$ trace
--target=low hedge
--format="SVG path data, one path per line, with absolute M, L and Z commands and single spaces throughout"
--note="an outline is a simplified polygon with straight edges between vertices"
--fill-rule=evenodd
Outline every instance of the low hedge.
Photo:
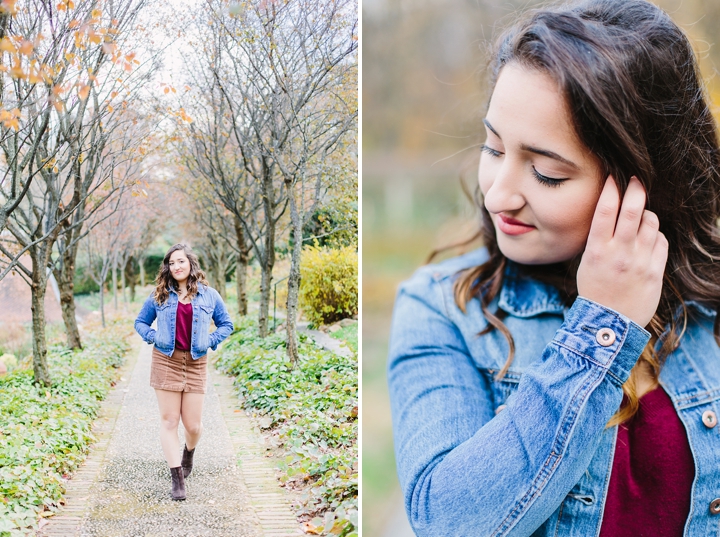
M 284 338 L 274 334 L 262 339 L 258 337 L 256 320 L 243 318 L 220 352 L 217 369 L 234 376 L 242 406 L 257 416 L 259 425 L 277 435 L 285 455 L 280 467 L 281 481 L 293 488 L 303 489 L 302 504 L 297 514 L 307 519 L 306 528 L 310 533 L 321 535 L 357 536 L 358 448 L 358 371 L 356 354 L 346 358 L 318 348 L 301 333 L 299 346 L 300 356 L 297 367 L 293 368 L 286 355 Z
M 104 398 L 117 375 L 117 370 L 129 348 L 128 337 L 131 333 L 129 321 L 110 321 L 106 328 L 88 336 L 83 350 L 74 352 L 59 346 L 50 346 L 47 358 L 53 385 L 47 389 L 35 385 L 31 369 L 19 369 L 0 379 L 0 537 L 19 535 L 36 528 L 40 517 L 52 516 L 59 509 L 65 490 L 65 481 L 84 459 L 94 438 L 90 429 Z

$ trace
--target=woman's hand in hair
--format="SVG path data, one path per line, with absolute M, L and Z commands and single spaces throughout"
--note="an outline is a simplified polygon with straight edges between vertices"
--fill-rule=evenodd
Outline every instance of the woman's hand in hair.
M 632 177 L 622 202 L 614 178 L 609 175 L 597 204 L 587 242 L 577 274 L 578 294 L 621 313 L 645 328 L 655 314 L 661 295 L 663 277 L 668 254 L 668 241 L 659 230 L 659 218 L 652 212 L 644 209 L 646 197 L 644 188 L 636 177 Z

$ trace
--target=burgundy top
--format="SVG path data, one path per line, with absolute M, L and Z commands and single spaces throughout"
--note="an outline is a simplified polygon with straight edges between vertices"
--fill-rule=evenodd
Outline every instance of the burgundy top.
M 600 537 L 681 537 L 690 510 L 691 490 L 695 472 L 694 463 L 684 427 L 669 397 L 661 386 L 641 396 L 639 410 L 635 416 L 619 426 L 616 447 L 601 529 Z
M 176 343 L 175 348 L 181 350 L 189 351 L 191 343 L 191 336 L 193 313 L 192 303 L 185 304 L 178 302 L 177 316 L 176 321 Z

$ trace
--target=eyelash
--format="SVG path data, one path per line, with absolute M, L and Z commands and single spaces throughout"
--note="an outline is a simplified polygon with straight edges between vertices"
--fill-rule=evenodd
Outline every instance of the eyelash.
M 557 187 L 561 185 L 566 179 L 561 179 L 551 178 L 543 175 L 538 172 L 533 165 L 532 170 L 533 174 L 538 181 L 542 184 L 552 187 Z
M 486 153 L 493 157 L 498 157 L 503 154 L 502 153 L 496 150 L 495 150 L 484 144 L 481 145 L 481 150 Z
M 566 179 L 558 179 L 545 176 L 539 173 L 533 165 L 532 170 L 533 174 L 537 181 L 546 186 L 557 187 L 561 185 Z M 481 150 L 486 153 L 493 157 L 498 157 L 504 154 L 484 144 L 481 145 Z

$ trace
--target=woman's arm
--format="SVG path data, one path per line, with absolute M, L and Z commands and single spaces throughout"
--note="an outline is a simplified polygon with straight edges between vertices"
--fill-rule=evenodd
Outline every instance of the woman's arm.
M 234 326 L 224 303 L 219 293 L 214 290 L 215 298 L 215 305 L 212 317 L 216 330 L 210 334 L 210 347 L 213 351 L 217 350 L 217 346 L 233 332 Z
M 622 400 L 622 386 L 650 335 L 623 315 L 580 297 L 569 311 L 565 321 L 537 361 L 525 371 L 515 394 L 508 399 L 507 408 L 495 417 L 487 379 L 477 370 L 459 331 L 446 314 L 440 286 L 425 269 L 400 288 L 394 313 L 390 349 L 389 380 L 398 471 L 411 524 L 418 536 L 528 536 L 554 512 L 588 466 L 602 431 Z M 599 345 L 595 335 L 600 328 L 610 328 L 617 337 L 610 346 Z
M 154 293 L 151 293 L 143 305 L 139 314 L 135 321 L 134 325 L 135 329 L 145 342 L 153 345 L 156 332 L 151 326 L 156 317 L 156 311 L 154 303 Z

